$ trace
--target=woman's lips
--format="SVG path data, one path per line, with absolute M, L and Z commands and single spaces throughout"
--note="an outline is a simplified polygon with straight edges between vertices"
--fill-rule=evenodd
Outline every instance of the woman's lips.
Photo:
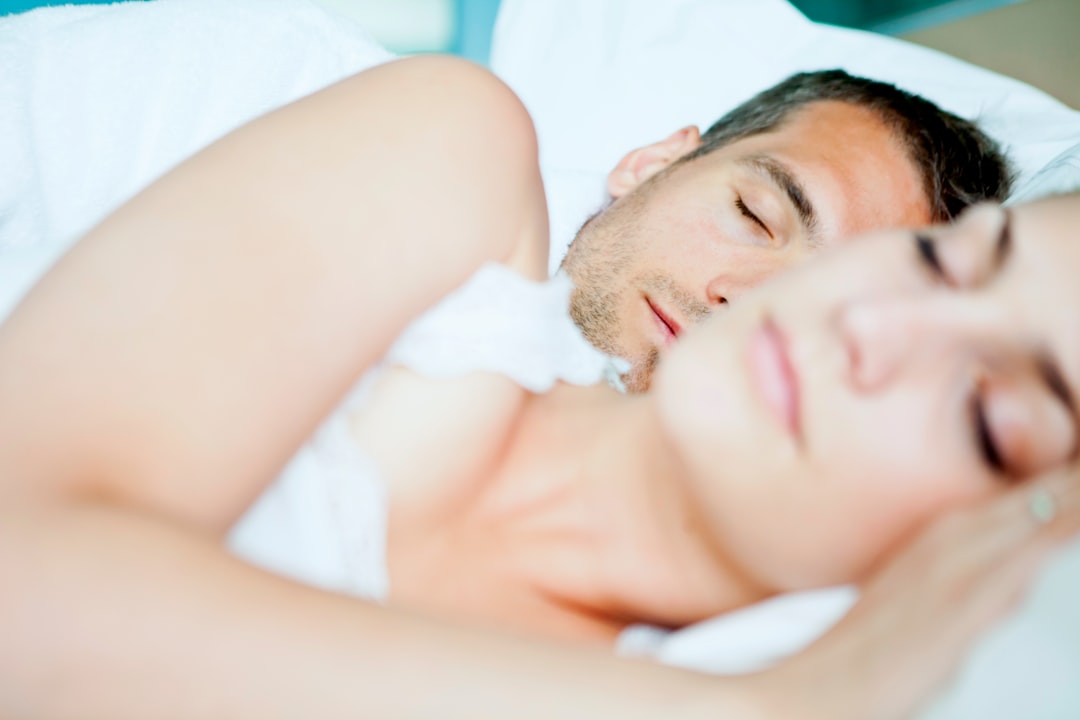
M 785 337 L 769 317 L 764 322 L 752 336 L 749 349 L 751 372 L 760 393 L 766 404 L 781 423 L 797 440 L 801 435 L 798 378 L 791 362 Z
M 663 312 L 650 298 L 646 297 L 646 301 L 653 314 L 657 326 L 663 335 L 665 346 L 669 347 L 675 342 L 682 331 L 680 324 Z

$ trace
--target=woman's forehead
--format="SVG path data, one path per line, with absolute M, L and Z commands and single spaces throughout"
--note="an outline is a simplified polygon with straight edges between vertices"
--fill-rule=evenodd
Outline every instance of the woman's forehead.
M 1052 291 L 1058 295 L 1054 310 L 1060 309 L 1064 319 L 1080 319 L 1080 291 L 1080 193 L 1051 198 L 1032 204 L 1010 208 L 1013 243 L 1017 251 L 1024 256 L 1024 265 L 1030 270 L 1022 279 L 1033 292 L 1040 288 Z
M 1019 257 L 1016 291 L 1016 301 L 1032 308 L 1027 317 L 1047 353 L 1055 359 L 1067 384 L 1077 398 L 1080 391 L 1080 193 L 1056 197 L 1011 209 L 1014 250 Z
M 1019 222 L 1038 226 L 1043 229 L 1057 228 L 1063 231 L 1070 231 L 1073 237 L 1080 231 L 1080 191 L 1047 197 L 1033 202 L 1012 206 L 1009 211 Z

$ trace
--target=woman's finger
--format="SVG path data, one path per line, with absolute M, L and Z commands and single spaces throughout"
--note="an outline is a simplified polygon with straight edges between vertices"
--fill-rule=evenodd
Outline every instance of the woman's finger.
M 851 613 L 801 658 L 795 658 L 785 669 L 797 677 L 804 673 L 812 679 L 810 692 L 842 694 L 857 709 L 849 716 L 905 717 L 933 690 L 945 682 L 977 638 L 1018 603 L 1046 558 L 1063 540 L 1080 532 L 1080 476 L 1074 471 L 1059 471 L 1038 478 L 980 505 L 966 508 L 936 521 L 863 586 L 863 597 Z M 863 708 L 850 692 L 853 685 L 865 690 L 857 695 L 873 700 Z M 834 687 L 833 678 L 844 678 L 839 687 Z
M 931 563 L 948 573 L 963 571 L 970 573 L 984 573 L 1028 543 L 1051 546 L 1076 533 L 1080 528 L 1080 476 L 1072 469 L 1056 471 L 1040 477 L 985 503 L 958 511 L 936 521 L 900 558 L 894 566 L 902 562 L 904 555 L 911 555 L 914 563 Z

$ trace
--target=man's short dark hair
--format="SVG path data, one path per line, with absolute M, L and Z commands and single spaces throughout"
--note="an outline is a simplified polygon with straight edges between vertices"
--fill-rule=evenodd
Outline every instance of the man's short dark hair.
M 683 159 L 688 160 L 705 155 L 736 140 L 778 129 L 796 111 L 814 102 L 825 101 L 845 102 L 874 111 L 903 143 L 911 159 L 920 170 L 934 222 L 950 221 L 969 205 L 985 200 L 1003 201 L 1009 195 L 1013 177 L 1009 163 L 998 144 L 972 122 L 951 114 L 925 99 L 884 82 L 853 76 L 840 69 L 797 73 L 752 97 L 719 119 L 702 137 L 702 145 Z

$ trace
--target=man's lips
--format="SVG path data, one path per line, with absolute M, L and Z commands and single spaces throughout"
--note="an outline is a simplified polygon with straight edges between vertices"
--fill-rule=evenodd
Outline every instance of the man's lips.
M 665 345 L 669 346 L 674 343 L 683 330 L 678 322 L 673 319 L 654 303 L 651 298 L 645 297 L 646 301 L 649 307 L 652 312 L 657 325 L 664 337 Z
M 751 372 L 758 390 L 765 403 L 785 428 L 798 440 L 801 436 L 800 411 L 798 377 L 792 364 L 784 335 L 770 318 L 766 319 L 752 336 L 749 349 L 749 360 Z

